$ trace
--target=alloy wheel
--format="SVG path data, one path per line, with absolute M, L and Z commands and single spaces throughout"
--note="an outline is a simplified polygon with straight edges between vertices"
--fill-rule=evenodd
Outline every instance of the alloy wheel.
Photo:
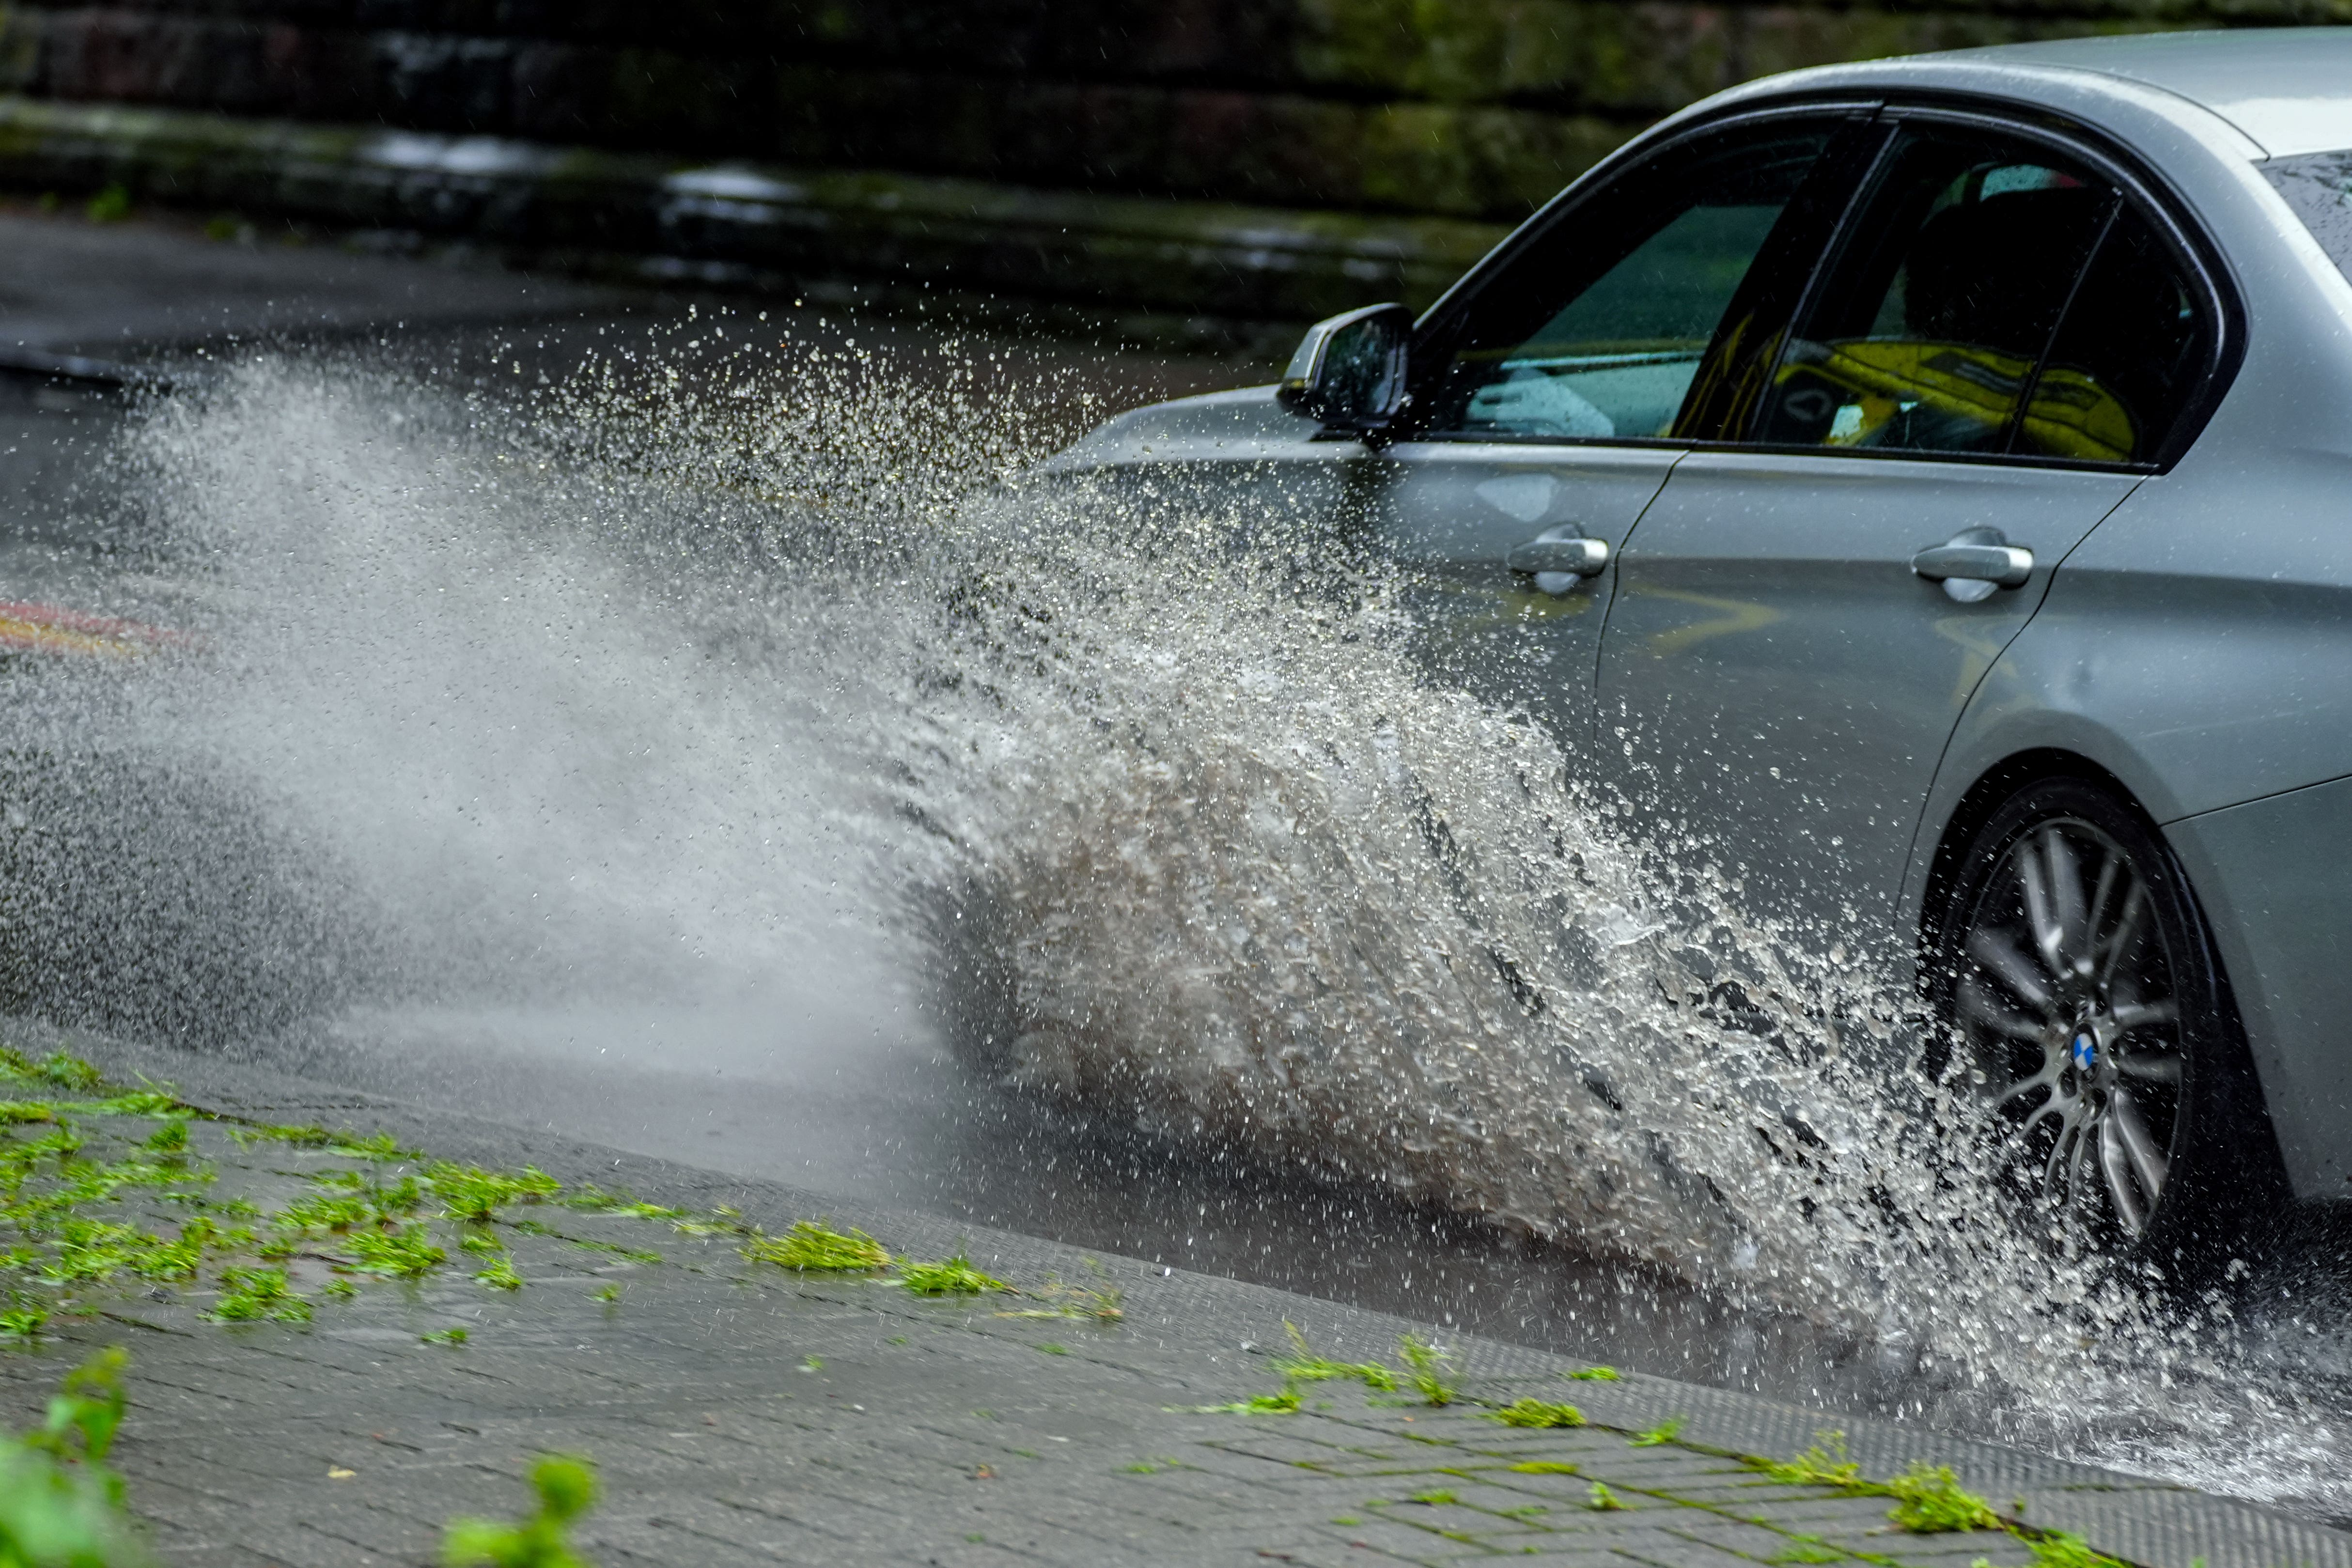
M 2055 1239 L 2071 1235 L 2085 1242 L 2136 1241 L 2146 1232 L 2168 1187 L 2189 1065 L 2173 956 L 2167 950 L 2144 872 L 2115 838 L 2078 817 L 2038 821 L 2011 841 L 1967 914 L 1953 1003 L 1971 1082 L 1980 1085 L 1991 1103 L 2006 1182 L 2045 1210 Z

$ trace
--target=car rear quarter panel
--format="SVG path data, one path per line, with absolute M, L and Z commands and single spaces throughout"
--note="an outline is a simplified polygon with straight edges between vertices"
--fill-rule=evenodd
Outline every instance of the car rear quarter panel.
M 2352 779 L 2339 779 L 2172 823 L 2167 831 L 2202 901 L 2239 1002 L 2290 1176 L 2299 1197 L 2352 1200 L 2352 966 L 2345 956 L 2352 904 L 2347 883 L 2352 865 Z
M 2347 1197 L 2343 1153 L 2352 1146 L 2352 967 L 2341 958 L 2352 924 L 2352 457 L 2288 455 L 2212 490 L 2149 480 L 2055 572 L 2044 608 L 1987 675 L 1952 741 L 1913 865 L 1915 883 L 1966 790 L 2021 752 L 2054 750 L 2084 758 L 2117 779 L 2167 831 L 2206 910 L 2249 1033 L 2288 1168 L 2299 1194 Z
M 2203 904 L 2247 1027 L 2291 1177 L 2302 1196 L 2347 1197 L 2346 1149 L 2352 1148 L 2352 967 L 2341 956 L 2352 923 L 2352 290 L 2249 163 L 2243 172 L 2199 168 L 2187 182 L 2228 255 L 2245 304 L 2245 358 L 2234 382 L 2198 442 L 2168 474 L 2150 477 L 2059 565 L 2042 611 L 1988 674 L 1954 735 L 1926 810 L 1906 880 L 1906 909 L 1917 919 L 1935 853 L 1970 788 L 2022 752 L 2050 749 L 2083 757 L 2117 779 L 2168 832 Z

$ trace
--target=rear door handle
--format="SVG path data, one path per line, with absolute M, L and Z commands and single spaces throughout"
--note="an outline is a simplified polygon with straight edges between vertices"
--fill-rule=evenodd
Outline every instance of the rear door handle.
M 1599 575 L 1608 566 L 1612 549 L 1606 541 L 1582 535 L 1580 525 L 1569 524 L 1551 528 L 1513 548 L 1507 556 L 1507 566 L 1515 573 L 1534 575 L 1538 589 L 1555 595 L 1565 594 L 1581 580 Z
M 1911 559 L 1910 568 L 1919 578 L 1941 583 L 1948 596 L 1961 602 L 1973 602 L 1990 596 L 1996 589 L 2015 589 L 2028 582 L 2035 563 L 2031 549 L 2009 544 L 1999 529 L 1988 527 L 1967 529 L 1942 545 L 1921 549 Z

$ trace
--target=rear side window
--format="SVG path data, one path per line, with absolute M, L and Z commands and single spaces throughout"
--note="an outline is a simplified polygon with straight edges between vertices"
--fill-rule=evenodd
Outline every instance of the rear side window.
M 2120 205 L 2053 342 L 2011 449 L 2022 455 L 2147 462 L 2160 452 L 2200 387 L 2212 355 L 2211 326 L 2201 288 L 2176 252 L 2135 203 Z
M 2286 200 L 2337 267 L 2352 280 L 2352 150 L 2273 160 L 2263 165 L 2264 173 Z
M 1868 196 L 1775 374 L 1756 433 L 1767 444 L 1899 453 L 2007 455 L 2125 464 L 2153 461 L 2195 390 L 2210 357 L 2211 324 L 2193 278 L 2133 199 L 2097 170 L 2036 142 L 1977 127 L 1906 124 L 1880 166 Z

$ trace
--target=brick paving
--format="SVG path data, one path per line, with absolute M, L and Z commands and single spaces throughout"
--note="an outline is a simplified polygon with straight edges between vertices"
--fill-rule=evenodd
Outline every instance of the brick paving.
M 723 1201 L 770 1230 L 829 1209 L 906 1252 L 936 1257 L 964 1242 L 977 1264 L 1034 1292 L 1053 1275 L 1125 1293 L 1119 1323 L 1001 1316 L 1034 1300 L 925 1301 L 887 1282 L 803 1276 L 744 1260 L 730 1234 L 688 1235 L 661 1221 L 543 1207 L 510 1210 L 502 1229 L 524 1288 L 494 1291 L 457 1268 L 418 1283 L 369 1283 L 351 1301 L 322 1299 L 326 1262 L 297 1258 L 294 1281 L 318 1301 L 312 1323 L 224 1326 L 201 1322 L 205 1295 L 130 1294 L 26 1353 L 0 1356 L 0 1400 L 24 1422 L 72 1361 L 100 1342 L 129 1347 L 133 1408 L 116 1456 L 167 1563 L 429 1563 L 451 1514 L 520 1514 L 533 1456 L 568 1450 L 594 1459 L 606 1493 L 578 1541 L 605 1568 L 635 1563 L 1452 1563 L 1504 1556 L 1532 1563 L 1711 1568 L 1763 1561 L 2023 1565 L 2030 1551 L 2007 1532 L 1910 1536 L 1891 1527 L 1886 1500 L 1769 1483 L 1727 1453 L 1789 1454 L 1830 1418 L 1666 1380 L 1568 1381 L 1575 1364 L 1486 1341 L 1452 1341 L 1465 1398 L 1443 1409 L 1339 1381 L 1302 1385 L 1306 1407 L 1286 1416 L 1201 1412 L 1281 1386 L 1272 1358 L 1288 1319 L 1329 1355 L 1396 1363 L 1396 1319 L 913 1215 L 849 1213 L 808 1196 L 193 1060 L 76 1041 L 117 1076 L 165 1065 L 195 1103 L 257 1119 L 378 1128 L 438 1155 L 601 1181 L 702 1212 Z M 1923 1457 L 1957 1463 L 1969 1485 L 2032 1521 L 2135 1539 L 2148 1565 L 2352 1563 L 2344 1536 L 2178 1489 L 1916 1431 L 1848 1423 L 1867 1473 L 1887 1475 Z M 194 1141 L 221 1173 L 215 1194 L 282 1204 L 320 1170 L 352 1165 L 331 1152 L 233 1145 L 219 1125 L 196 1124 Z M 1596 1423 L 1582 1429 L 1516 1430 L 1488 1417 L 1492 1405 L 1528 1395 L 1580 1404 Z M 1634 1434 L 1668 1416 L 1683 1416 L 1682 1440 L 1636 1447 Z M 468 1332 L 462 1346 L 421 1338 L 456 1325 Z M 1594 1508 L 1597 1482 L 1622 1506 Z

